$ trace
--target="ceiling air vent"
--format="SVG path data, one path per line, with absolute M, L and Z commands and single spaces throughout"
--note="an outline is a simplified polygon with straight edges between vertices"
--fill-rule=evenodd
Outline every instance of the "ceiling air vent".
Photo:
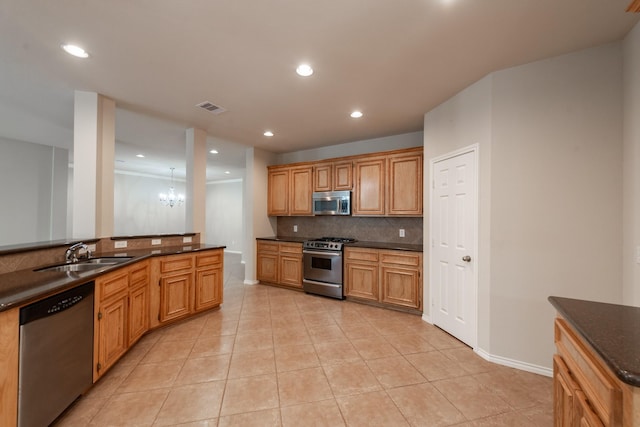
M 217 105 L 214 104 L 208 101 L 206 101 L 201 103 L 196 105 L 196 106 L 204 109 L 216 115 L 222 113 L 226 111 L 226 109 Z

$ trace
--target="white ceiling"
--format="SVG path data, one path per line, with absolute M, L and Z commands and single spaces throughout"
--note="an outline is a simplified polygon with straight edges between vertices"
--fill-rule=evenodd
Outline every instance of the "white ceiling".
M 184 168 L 184 130 L 192 126 L 207 130 L 209 148 L 222 148 L 219 155 L 209 157 L 208 179 L 215 179 L 226 170 L 242 173 L 245 147 L 254 146 L 274 152 L 292 151 L 421 130 L 424 113 L 492 71 L 622 39 L 640 17 L 624 11 L 630 0 L 108 0 L 1 0 L 0 5 L 0 136 L 70 148 L 73 138 L 73 90 L 95 91 L 114 99 L 118 107 L 116 131 L 118 168 L 157 173 L 171 167 Z M 71 57 L 59 48 L 66 41 L 84 46 L 92 55 L 87 61 Z M 228 110 L 216 116 L 194 106 L 203 101 L 210 101 Z M 316 71 L 310 78 L 296 76 L 295 67 L 302 62 L 309 62 Z M 364 111 L 364 117 L 355 121 L 348 116 L 355 107 Z M 261 134 L 268 128 L 277 134 L 269 139 Z M 148 156 L 143 159 L 130 158 L 140 150 Z

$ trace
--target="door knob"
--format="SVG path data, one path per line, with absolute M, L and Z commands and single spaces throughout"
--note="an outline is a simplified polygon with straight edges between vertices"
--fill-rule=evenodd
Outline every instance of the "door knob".
M 465 256 L 464 257 L 463 255 L 462 260 L 466 262 L 470 262 L 471 261 L 471 257 L 468 255 Z

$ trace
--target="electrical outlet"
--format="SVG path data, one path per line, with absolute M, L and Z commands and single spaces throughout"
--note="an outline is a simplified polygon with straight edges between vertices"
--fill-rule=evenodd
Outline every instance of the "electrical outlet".
M 183 243 L 191 243 L 192 241 L 192 237 L 190 236 L 186 236 L 184 237 L 183 238 Z
M 405 237 L 405 230 L 403 229 L 399 229 L 399 237 L 403 237 L 401 238 Z
M 127 246 L 127 241 L 125 240 L 121 240 L 119 241 L 115 241 L 114 247 L 117 248 L 126 248 Z
M 636 263 L 639 264 L 640 264 L 640 246 L 637 246 L 636 255 Z
M 92 252 L 92 253 L 96 251 L 96 246 L 95 244 L 92 244 L 88 245 L 88 250 Z
M 161 243 L 161 239 L 152 239 L 151 241 L 151 245 L 160 245 Z
M 293 227 L 293 232 L 298 232 L 298 227 L 299 226 L 295 225 Z

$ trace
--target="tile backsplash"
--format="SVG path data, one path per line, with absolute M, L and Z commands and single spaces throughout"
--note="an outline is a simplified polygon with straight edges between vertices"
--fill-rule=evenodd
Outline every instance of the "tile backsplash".
M 325 236 L 338 237 L 351 237 L 361 241 L 369 241 L 414 244 L 423 244 L 423 218 L 406 217 L 379 217 L 329 216 L 312 216 L 308 217 L 278 217 L 277 222 L 278 237 L 321 237 Z M 399 237 L 399 229 L 404 229 L 406 237 Z M 295 225 L 298 231 L 293 232 Z

